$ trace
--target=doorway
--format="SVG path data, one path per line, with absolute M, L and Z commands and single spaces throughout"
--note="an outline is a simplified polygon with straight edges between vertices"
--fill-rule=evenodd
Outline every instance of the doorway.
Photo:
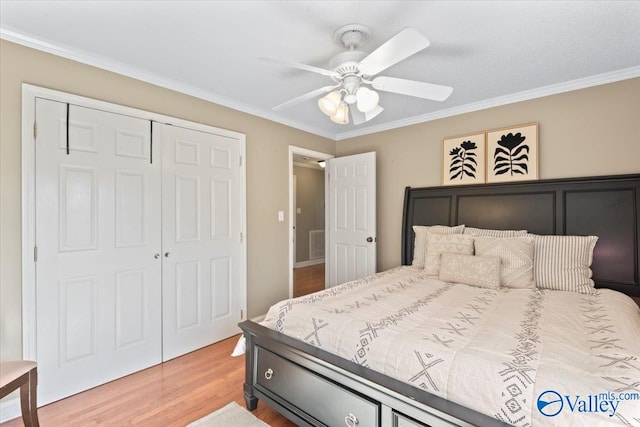
M 326 205 L 324 162 L 334 156 L 298 147 L 289 146 L 289 220 L 290 228 L 289 251 L 290 268 L 289 283 L 289 297 L 296 297 L 314 292 L 326 288 L 324 259 L 325 255 Z

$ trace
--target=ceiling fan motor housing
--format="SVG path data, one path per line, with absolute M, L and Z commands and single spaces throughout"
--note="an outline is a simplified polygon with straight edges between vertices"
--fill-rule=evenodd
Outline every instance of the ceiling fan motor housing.
M 330 60 L 330 69 L 338 73 L 343 76 L 350 74 L 358 74 L 359 72 L 357 67 L 359 62 L 367 56 L 366 52 L 355 50 L 350 50 L 339 53 Z

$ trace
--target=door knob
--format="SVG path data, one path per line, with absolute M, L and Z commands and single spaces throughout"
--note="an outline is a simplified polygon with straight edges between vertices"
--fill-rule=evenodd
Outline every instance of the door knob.
M 371 237 L 367 237 L 366 241 L 370 243 L 373 242 L 373 238 Z
M 157 252 L 154 256 L 155 259 L 159 259 L 160 258 L 160 254 L 158 253 Z
M 164 254 L 165 258 L 168 258 L 170 254 L 169 252 L 165 252 Z

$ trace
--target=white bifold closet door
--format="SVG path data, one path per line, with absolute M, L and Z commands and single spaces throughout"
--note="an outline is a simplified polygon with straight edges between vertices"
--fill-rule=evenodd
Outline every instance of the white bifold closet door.
M 184 354 L 238 333 L 243 294 L 241 243 L 241 190 L 240 145 L 237 139 L 132 117 L 38 98 L 36 104 L 37 139 L 36 144 L 36 310 L 37 360 L 39 364 L 39 404 L 45 404 Z M 67 140 L 67 107 L 69 119 Z
M 38 132 L 36 153 L 36 240 L 38 255 L 36 266 L 37 357 L 39 374 L 38 403 L 45 404 L 161 362 L 161 259 L 153 256 L 161 251 L 161 166 L 159 162 L 151 163 L 150 121 L 70 105 L 69 155 L 67 151 L 66 104 L 37 98 L 36 109 Z
M 241 219 L 240 214 L 240 155 L 238 143 L 228 137 L 172 126 L 163 125 L 162 129 L 163 165 L 163 319 L 163 360 L 167 360 L 228 337 L 239 332 L 237 325 L 241 318 L 240 281 Z

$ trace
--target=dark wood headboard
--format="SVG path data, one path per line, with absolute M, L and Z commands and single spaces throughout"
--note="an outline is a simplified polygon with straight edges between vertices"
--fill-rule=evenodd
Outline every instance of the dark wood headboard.
M 614 176 L 547 180 L 520 183 L 421 188 L 405 188 L 402 236 L 402 264 L 407 265 L 412 263 L 414 235 L 412 225 L 453 225 L 464 224 L 471 227 L 495 229 L 525 229 L 535 234 L 578 235 L 597 235 L 599 239 L 594 251 L 593 276 L 596 286 L 614 289 L 631 296 L 640 296 L 640 174 Z

